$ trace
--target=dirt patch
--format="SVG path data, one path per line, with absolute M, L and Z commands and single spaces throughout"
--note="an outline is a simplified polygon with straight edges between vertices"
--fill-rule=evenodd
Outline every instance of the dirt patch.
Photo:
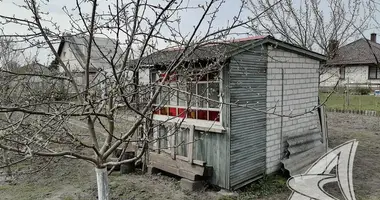
M 22 172 L 29 172 L 25 168 L 26 165 L 30 168 L 32 173 L 21 174 L 17 175 L 15 180 L 11 183 L 0 185 L 0 193 L 1 199 L 13 200 L 14 199 L 22 200 L 37 199 L 49 199 L 53 200 L 60 199 L 65 199 L 69 200 L 71 195 L 77 199 L 89 199 L 89 195 L 82 192 L 82 189 L 90 187 L 91 179 L 95 178 L 89 173 L 90 165 L 82 161 L 67 159 L 58 159 L 56 160 L 52 160 L 48 167 L 39 170 L 36 166 L 42 166 L 48 162 L 47 160 L 40 161 L 40 164 L 35 161 L 32 163 L 23 163 L 23 165 L 13 167 L 14 172 L 16 175 L 18 170 L 22 170 Z
M 380 199 L 380 143 L 379 145 L 380 137 L 380 118 L 376 117 L 339 113 L 328 113 L 329 143 L 329 147 L 334 147 L 347 141 L 352 139 L 356 139 L 359 141 L 353 167 L 354 189 L 358 199 Z
M 132 174 L 127 176 L 123 175 L 122 176 L 117 173 L 114 174 L 116 175 L 112 175 L 110 179 L 111 179 L 110 187 L 112 192 L 112 199 L 118 199 L 149 200 L 159 200 L 163 199 L 174 200 L 180 199 L 187 200 L 194 200 L 192 199 L 201 200 L 209 200 L 218 199 L 219 196 L 214 192 L 185 193 L 180 190 L 179 180 L 175 178 L 171 178 L 167 176 L 155 175 L 150 175 Z

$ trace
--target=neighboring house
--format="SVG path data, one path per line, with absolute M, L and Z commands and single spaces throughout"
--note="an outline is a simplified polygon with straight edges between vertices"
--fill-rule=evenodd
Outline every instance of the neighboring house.
M 320 140 L 321 131 L 318 111 L 304 113 L 318 105 L 319 66 L 321 62 L 325 62 L 325 56 L 281 41 L 269 36 L 261 36 L 242 39 L 228 42 L 213 44 L 208 44 L 185 53 L 189 54 L 183 61 L 183 65 L 169 78 L 171 86 L 198 95 L 207 97 L 214 101 L 205 101 L 201 99 L 191 100 L 187 94 L 173 90 L 163 90 L 155 104 L 154 119 L 158 126 L 154 130 L 154 138 L 159 138 L 150 152 L 148 165 L 150 170 L 159 169 L 183 177 L 182 182 L 195 185 L 201 180 L 205 179 L 214 185 L 228 189 L 237 189 L 255 180 L 264 174 L 268 174 L 280 170 L 281 162 L 288 159 L 284 152 L 290 152 L 290 157 L 297 153 L 304 153 L 322 145 Z M 151 75 L 150 79 L 152 83 L 160 80 L 166 68 L 182 50 L 177 48 L 159 51 L 141 59 L 141 63 L 150 67 Z M 306 144 L 296 152 L 287 150 L 286 144 L 288 137 L 303 136 L 303 141 L 298 140 L 298 144 Z M 294 161 L 302 163 L 292 170 L 301 170 L 322 154 L 322 150 L 309 155 L 306 162 Z M 193 82 L 188 81 L 181 74 L 197 73 L 202 72 L 208 74 L 201 78 L 192 77 L 200 80 Z M 287 115 L 301 115 L 293 118 L 277 116 L 282 114 Z M 210 68 L 209 65 L 222 65 L 223 67 Z
M 49 98 L 53 95 L 57 93 L 57 91 L 61 88 L 62 84 L 61 80 L 53 79 L 49 76 L 57 75 L 58 72 L 50 70 L 49 68 L 37 62 L 33 62 L 28 64 L 21 67 L 15 68 L 9 72 L 4 72 L 4 79 L 10 81 L 6 85 L 9 87 L 8 92 L 12 93 L 12 95 L 16 96 L 20 94 L 25 94 L 25 96 L 30 96 L 30 92 L 34 94 L 31 96 L 39 96 L 42 98 Z
M 322 71 L 320 78 L 320 87 L 333 87 L 338 83 L 339 86 L 347 86 L 354 87 L 358 86 L 362 87 L 379 88 L 380 84 L 380 70 L 379 66 L 380 60 L 380 44 L 377 43 L 376 38 L 376 34 L 373 33 L 370 40 L 363 38 L 341 47 L 331 47 L 336 50 L 331 59 L 328 60 L 326 65 Z
M 88 44 L 89 40 L 89 36 L 81 35 L 74 35 L 66 34 L 62 36 L 62 39 L 58 49 L 58 53 L 61 59 L 65 64 L 73 75 L 76 80 L 76 83 L 83 89 L 85 82 L 85 70 Z M 109 62 L 115 53 L 114 63 L 116 66 L 122 63 L 122 50 L 120 46 L 116 49 L 116 41 L 109 38 L 105 38 L 95 37 L 92 46 L 91 52 L 91 56 L 89 69 L 90 77 L 90 82 L 93 82 L 95 77 L 99 80 L 105 77 L 97 75 L 99 71 L 100 72 L 109 73 L 112 68 Z M 64 70 L 61 66 L 59 69 L 60 72 L 64 72 Z M 72 89 L 69 90 L 73 93 Z

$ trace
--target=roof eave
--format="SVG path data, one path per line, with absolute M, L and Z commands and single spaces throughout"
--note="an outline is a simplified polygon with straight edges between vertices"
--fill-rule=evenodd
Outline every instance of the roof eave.
M 327 62 L 326 65 L 327 66 L 333 67 L 338 66 L 343 66 L 341 65 L 347 66 L 351 66 L 366 65 L 376 65 L 376 63 L 374 62 L 336 62 L 332 63 Z
M 272 38 L 267 38 L 262 41 L 262 44 L 267 44 L 269 43 L 292 51 L 297 52 L 302 54 L 320 61 L 325 62 L 327 61 L 327 57 L 324 55 L 317 53 L 313 51 L 308 50 L 304 48 L 296 46 L 292 44 L 285 42 Z

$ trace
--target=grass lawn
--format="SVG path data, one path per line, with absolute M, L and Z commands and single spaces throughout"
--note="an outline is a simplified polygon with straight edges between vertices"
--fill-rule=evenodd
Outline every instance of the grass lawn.
M 378 97 L 371 95 L 349 95 L 349 105 L 345 107 L 345 95 L 343 94 L 333 93 L 327 101 L 325 105 L 329 108 L 343 109 L 356 110 L 363 110 L 380 111 L 380 97 Z M 326 99 L 329 94 L 330 93 L 320 93 L 321 104 L 322 103 L 326 100 Z

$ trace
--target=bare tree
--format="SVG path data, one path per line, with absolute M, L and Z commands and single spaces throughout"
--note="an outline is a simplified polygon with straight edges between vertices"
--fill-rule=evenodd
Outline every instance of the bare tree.
M 107 168 L 137 161 L 142 158 L 151 143 L 157 142 L 160 138 L 153 138 L 151 134 L 156 125 L 151 123 L 153 114 L 173 95 L 180 95 L 190 103 L 193 97 L 219 105 L 219 100 L 195 94 L 180 86 L 180 82 L 174 85 L 170 84 L 173 72 L 189 78 L 199 77 L 192 81 L 198 81 L 202 77 L 219 70 L 223 67 L 223 57 L 204 64 L 201 69 L 184 68 L 187 64 L 188 57 L 197 49 L 211 42 L 226 39 L 236 27 L 248 24 L 252 19 L 243 22 L 240 17 L 243 5 L 237 11 L 229 26 L 213 28 L 219 8 L 226 2 L 219 0 L 211 0 L 192 8 L 184 1 L 171 0 L 153 4 L 146 0 L 114 0 L 100 8 L 100 1 L 73 1 L 74 7 L 65 6 L 63 10 L 70 20 L 71 29 L 63 31 L 48 15 L 43 6 L 51 2 L 40 0 L 26 0 L 18 8 L 33 15 L 26 19 L 16 16 L 8 16 L 0 15 L 1 23 L 5 25 L 13 24 L 27 28 L 28 32 L 22 33 L 5 33 L 1 38 L 9 37 L 31 48 L 47 49 L 54 57 L 53 65 L 59 67 L 60 71 L 50 69 L 32 62 L 31 67 L 21 71 L 3 70 L 4 74 L 11 78 L 8 84 L 12 89 L 2 96 L 0 108 L 1 117 L 0 149 L 18 153 L 19 160 L 7 164 L 18 163 L 36 156 L 49 157 L 62 157 L 84 160 L 94 165 L 97 178 L 99 199 L 109 199 Z M 173 55 L 165 68 L 161 70 L 162 75 L 154 84 L 141 84 L 139 74 L 147 64 L 144 56 L 158 49 L 160 44 L 169 44 L 182 47 L 180 52 Z M 73 70 L 73 64 L 64 59 L 63 53 L 56 49 L 56 45 L 63 42 L 85 50 L 73 56 L 80 61 L 77 71 Z M 183 32 L 179 27 L 181 20 L 177 13 L 194 8 L 199 14 L 193 31 Z M 141 147 L 133 158 L 122 160 L 110 160 L 111 156 L 121 148 L 125 150 L 131 144 Z M 88 130 L 85 135 L 78 133 L 73 126 L 83 123 Z M 112 41 L 111 48 L 104 48 L 103 39 Z M 143 124 L 145 127 L 137 138 L 136 133 Z M 100 68 L 95 57 L 102 59 Z M 80 43 L 73 38 L 81 38 Z M 191 105 L 183 111 L 187 113 Z M 257 13 L 257 17 L 263 14 L 266 10 L 261 13 Z M 201 26 L 207 26 L 201 32 Z M 119 124 L 128 124 L 127 128 Z M 103 40 L 97 40 L 100 35 Z
M 308 1 L 304 0 L 300 1 L 284 0 L 272 8 L 256 21 L 250 25 L 250 29 L 257 34 L 267 34 L 274 35 L 290 43 L 315 51 L 325 54 L 332 59 L 336 52 L 338 47 L 352 41 L 354 38 L 362 37 L 364 32 L 370 28 L 374 21 L 377 11 L 378 3 L 372 0 L 325 0 L 327 1 L 315 0 Z M 339 85 L 340 76 L 339 68 L 332 68 L 325 65 L 320 67 L 321 84 L 325 82 L 336 82 L 334 89 Z M 269 0 L 261 0 L 255 1 L 249 0 L 246 5 L 246 9 L 254 15 L 269 7 L 273 2 Z
M 17 68 L 19 64 L 20 60 L 21 52 L 19 51 L 17 51 L 17 44 L 11 40 L 13 39 L 8 37 L 2 37 L 4 38 L 0 38 L 0 65 L 2 69 L 11 70 Z
M 338 41 L 340 45 L 345 43 L 351 39 L 360 36 L 362 32 L 368 28 L 376 10 L 375 9 L 377 5 L 373 0 L 365 0 L 355 1 L 351 0 L 347 1 L 339 0 L 322 1 L 318 0 L 296 2 L 291 0 L 285 0 L 272 8 L 254 23 L 251 24 L 251 29 L 256 33 L 268 33 L 272 35 L 277 35 L 282 39 L 288 42 L 301 46 L 310 50 L 319 51 L 327 54 L 329 51 L 329 45 L 331 40 Z M 267 8 L 271 5 L 271 1 L 265 0 L 249 1 L 246 8 L 255 14 Z

